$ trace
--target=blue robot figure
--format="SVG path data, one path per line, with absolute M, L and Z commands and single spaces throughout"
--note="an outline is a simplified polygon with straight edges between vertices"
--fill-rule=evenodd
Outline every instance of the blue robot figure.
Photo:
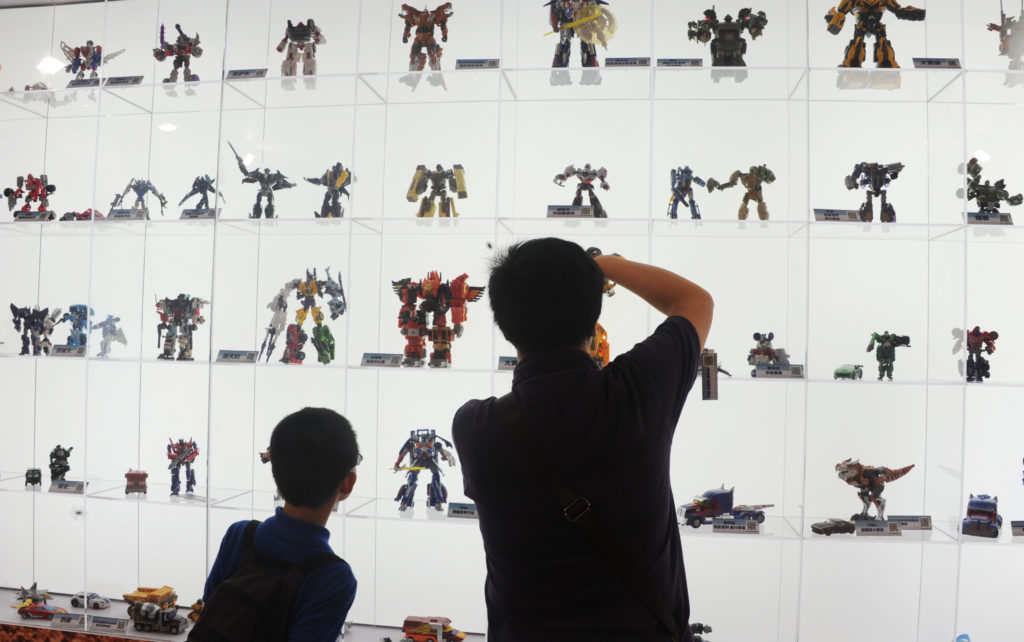
M 192 494 L 196 483 L 195 472 L 192 468 L 192 464 L 198 456 L 199 452 L 196 442 L 191 438 L 187 441 L 180 438 L 176 443 L 170 438 L 167 450 L 167 457 L 171 461 L 168 467 L 172 474 L 171 487 L 171 496 L 179 495 L 180 489 L 180 481 L 179 472 L 182 465 L 186 467 L 186 494 Z
M 105 320 L 90 327 L 90 333 L 94 330 L 100 330 L 102 334 L 100 348 L 100 352 L 96 355 L 99 357 L 104 357 L 108 356 L 112 342 L 117 341 L 123 345 L 127 346 L 126 336 L 121 328 L 116 325 L 120 322 L 120 318 L 109 314 Z
M 432 478 L 427 490 L 428 496 L 428 506 L 441 512 L 447 500 L 447 490 L 440 478 L 442 473 L 438 466 L 438 460 L 446 461 L 450 467 L 456 465 L 455 455 L 445 447 L 452 448 L 452 442 L 438 436 L 433 429 L 419 429 L 410 431 L 410 436 L 401 449 L 393 469 L 407 471 L 406 479 L 395 498 L 400 504 L 399 510 L 403 511 L 412 506 L 420 470 L 430 470 Z M 409 465 L 400 466 L 407 454 L 409 458 Z
M 208 211 L 209 207 L 209 200 L 208 193 L 212 191 L 216 193 L 222 200 L 225 200 L 223 194 L 218 191 L 214 186 L 215 179 L 213 179 L 208 175 L 198 176 L 194 179 L 191 191 L 179 202 L 179 206 L 183 205 L 186 200 L 198 194 L 200 195 L 200 199 L 194 209 L 196 211 Z
M 61 319 L 61 322 L 68 321 L 71 323 L 71 330 L 67 339 L 67 345 L 72 346 L 78 346 L 87 345 L 88 339 L 88 334 L 91 330 L 91 318 L 94 314 L 94 310 L 86 305 L 82 304 L 70 305 L 68 310 Z
M 705 181 L 694 175 L 690 167 L 671 169 L 671 188 L 672 194 L 670 198 L 668 215 L 673 220 L 677 219 L 677 211 L 680 203 L 690 208 L 692 219 L 697 220 L 701 219 L 700 212 L 693 195 L 692 183 L 696 183 L 702 187 L 706 185 Z
M 145 205 L 145 198 L 147 194 L 151 192 L 158 198 L 161 209 L 161 216 L 167 203 L 166 197 L 160 193 L 151 182 L 145 179 L 131 179 L 125 188 L 122 193 L 116 195 L 111 204 L 111 211 L 118 210 L 121 206 L 124 198 L 130 190 L 135 193 L 136 199 L 131 210 L 140 211 L 145 211 L 148 220 L 148 209 Z

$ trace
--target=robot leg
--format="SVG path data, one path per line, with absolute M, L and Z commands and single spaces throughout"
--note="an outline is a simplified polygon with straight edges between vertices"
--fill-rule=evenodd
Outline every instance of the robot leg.
M 966 366 L 966 381 L 971 382 L 980 381 L 980 377 L 978 375 L 978 364 L 974 354 L 969 354 Z
M 697 220 L 701 219 L 699 208 L 693 197 L 692 190 L 689 195 L 689 205 L 691 213 L 691 219 Z
M 184 64 L 184 82 L 194 82 L 199 80 L 199 77 L 191 72 L 190 68 L 189 61 L 186 60 Z
M 976 381 L 981 382 L 986 378 L 990 378 L 990 366 L 988 360 L 978 354 L 977 361 Z
M 28 335 L 22 335 L 21 340 L 22 338 L 22 347 L 20 355 L 28 355 L 29 351 L 30 341 Z
M 881 195 L 881 213 L 880 220 L 884 223 L 890 223 L 895 222 L 896 218 L 894 208 L 887 200 L 884 191 Z
M 556 48 L 552 63 L 552 68 L 563 68 L 568 67 L 571 50 L 571 30 L 560 32 L 559 41 Z
M 427 59 L 427 55 L 422 50 L 422 45 L 415 43 L 411 48 L 409 70 L 412 71 L 422 71 L 425 67 Z
M 441 67 L 440 62 L 443 53 L 443 49 L 435 43 L 427 46 L 427 52 L 429 59 L 430 68 L 435 71 L 439 71 Z
M 877 37 L 874 49 L 874 57 L 877 68 L 898 68 L 899 66 L 896 61 L 894 51 L 890 42 L 883 32 Z
M 330 201 L 331 197 L 330 192 L 326 192 L 319 213 L 314 212 L 314 216 L 320 218 L 325 218 L 331 216 L 331 208 Z
M 744 195 L 741 205 L 738 211 L 738 220 L 746 220 L 748 215 L 748 206 L 749 196 Z
M 433 217 L 435 210 L 433 199 L 428 196 L 423 196 L 417 216 L 422 218 L 425 217 Z
M 180 491 L 180 480 L 179 473 L 180 467 L 176 466 L 171 469 L 172 478 L 171 479 L 171 490 L 170 494 L 174 496 L 178 495 Z
M 177 360 L 186 360 L 190 361 L 193 360 L 192 353 L 192 333 L 189 331 L 179 338 L 179 352 Z
M 263 197 L 261 193 L 258 193 L 256 202 L 254 204 L 250 218 L 255 219 L 261 218 L 263 212 L 262 205 L 262 199 Z
M 209 203 L 208 194 L 205 192 L 203 192 L 201 197 L 197 204 L 195 209 L 199 211 L 207 210 L 209 207 Z
M 186 494 L 192 494 L 194 490 L 196 483 L 196 479 L 195 472 L 190 465 L 186 464 Z
M 843 62 L 841 67 L 853 67 L 860 68 L 865 58 L 864 34 L 857 34 L 850 42 L 846 49 Z
M 591 67 L 599 67 L 595 45 L 587 43 L 581 39 L 580 41 L 581 49 L 581 63 L 584 68 Z
M 440 207 L 439 216 L 447 218 L 451 217 L 452 203 L 452 197 L 442 197 L 440 201 Z
M 265 209 L 265 214 L 267 219 L 274 218 L 274 209 L 275 211 L 274 202 L 274 198 L 272 190 L 267 196 L 267 205 Z
M 180 63 L 176 62 L 173 67 L 169 77 L 163 80 L 164 83 L 176 83 L 178 79 L 179 74 L 178 69 L 180 67 Z
M 407 471 L 407 482 L 401 486 L 394 500 L 400 502 L 399 510 L 403 511 L 413 506 L 413 499 L 417 485 L 418 471 L 414 470 Z
M 769 219 L 769 215 L 766 204 L 762 199 L 757 199 L 757 209 L 759 220 L 765 221 Z
M 593 208 L 593 212 L 594 218 L 607 218 L 607 213 L 603 208 L 595 192 L 591 191 L 589 194 L 590 203 Z
M 577 188 L 574 199 L 572 202 L 572 206 L 582 206 L 582 188 Z
M 303 57 L 303 75 L 315 75 L 317 71 L 317 62 L 314 56 L 314 52 L 313 47 L 316 45 L 310 45 L 306 47 Z
M 673 195 L 670 199 L 668 211 L 668 217 L 676 221 L 677 217 L 677 213 L 679 202 L 679 198 Z
M 431 482 L 428 488 L 428 506 L 434 508 L 438 511 L 442 511 L 448 495 L 446 487 L 441 481 L 438 473 L 434 472 Z
M 331 195 L 330 210 L 330 215 L 333 217 L 339 218 L 343 216 L 343 212 L 340 200 L 340 192 L 335 192 Z
M 864 203 L 859 207 L 859 217 L 862 222 L 869 222 L 873 221 L 873 213 L 872 196 L 870 192 L 868 192 Z
M 425 338 L 421 333 L 422 329 L 415 335 L 406 335 L 407 344 L 404 351 L 404 358 L 402 363 L 404 366 L 423 367 L 426 358 Z

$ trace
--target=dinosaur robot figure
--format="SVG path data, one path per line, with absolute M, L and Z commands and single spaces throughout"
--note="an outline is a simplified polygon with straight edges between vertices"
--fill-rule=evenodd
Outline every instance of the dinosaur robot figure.
M 863 503 L 863 511 L 850 517 L 852 521 L 873 519 L 868 515 L 868 510 L 873 503 L 876 508 L 877 520 L 884 520 L 884 514 L 886 502 L 881 496 L 887 482 L 898 480 L 914 468 L 914 464 L 896 469 L 862 465 L 859 460 L 847 459 L 835 465 L 836 472 L 839 478 L 848 484 L 858 489 L 858 496 Z

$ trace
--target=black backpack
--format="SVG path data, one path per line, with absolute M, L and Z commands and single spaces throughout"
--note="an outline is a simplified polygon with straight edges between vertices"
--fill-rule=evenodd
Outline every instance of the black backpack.
M 257 550 L 254 545 L 255 531 L 260 522 L 252 519 L 246 526 L 243 536 L 239 570 L 229 578 L 218 585 L 211 595 L 187 639 L 194 642 L 215 641 L 275 641 L 288 639 L 292 608 L 299 588 L 306 576 L 318 569 L 344 560 L 331 553 L 316 553 L 294 564 Z

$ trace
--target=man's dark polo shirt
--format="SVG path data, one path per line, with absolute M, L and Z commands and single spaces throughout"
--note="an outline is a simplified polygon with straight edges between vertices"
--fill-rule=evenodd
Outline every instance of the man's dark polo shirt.
M 698 337 L 689 320 L 671 316 L 652 335 L 600 370 L 581 349 L 568 349 L 525 357 L 514 370 L 512 391 L 539 442 L 522 444 L 499 419 L 493 398 L 466 402 L 453 419 L 453 436 L 461 461 L 466 494 L 476 501 L 487 560 L 486 596 L 490 642 L 595 640 L 640 642 L 667 639 L 645 606 L 596 553 L 574 525 L 568 523 L 542 483 L 531 474 L 530 461 L 543 449 L 559 469 L 564 480 L 586 497 L 614 537 L 633 553 L 644 575 L 672 609 L 686 640 L 689 606 L 679 532 L 669 476 L 670 447 L 685 398 L 695 380 L 700 350 Z

